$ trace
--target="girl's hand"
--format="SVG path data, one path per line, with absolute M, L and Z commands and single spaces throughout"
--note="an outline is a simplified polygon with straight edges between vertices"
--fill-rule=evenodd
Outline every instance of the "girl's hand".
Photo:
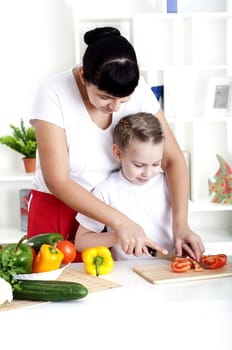
M 125 254 L 132 254 L 138 257 L 144 254 L 148 254 L 147 246 L 162 252 L 163 254 L 167 254 L 167 250 L 161 247 L 155 243 L 147 236 L 142 228 L 137 224 L 132 221 L 128 220 L 128 222 L 124 223 L 120 223 L 115 232 L 117 236 L 117 240 Z
M 187 255 L 196 260 L 199 261 L 200 257 L 203 253 L 205 250 L 204 246 L 201 239 L 199 235 L 194 232 L 187 226 L 187 227 L 180 228 L 173 230 L 174 236 L 175 254 L 180 256 L 185 255 Z

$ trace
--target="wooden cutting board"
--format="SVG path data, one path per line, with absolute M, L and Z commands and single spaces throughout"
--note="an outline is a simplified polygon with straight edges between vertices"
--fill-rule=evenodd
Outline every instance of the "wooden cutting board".
M 151 283 L 156 284 L 161 284 L 181 282 L 200 280 L 205 279 L 218 278 L 232 276 L 232 262 L 230 262 L 224 267 L 220 269 L 216 270 L 204 270 L 201 272 L 196 272 L 193 270 L 181 273 L 172 272 L 170 268 L 170 261 L 165 264 L 160 265 L 152 264 L 136 267 L 132 269 L 142 277 Z

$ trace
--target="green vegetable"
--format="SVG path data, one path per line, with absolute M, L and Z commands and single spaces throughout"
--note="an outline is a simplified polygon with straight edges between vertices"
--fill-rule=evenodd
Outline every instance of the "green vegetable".
M 32 273 L 33 255 L 31 248 L 26 244 L 22 242 L 28 237 L 24 236 L 23 236 L 18 243 L 13 243 L 7 244 L 4 248 L 1 253 L 1 259 L 3 264 L 6 265 L 12 263 L 13 263 L 15 267 L 17 267 L 21 268 L 21 273 L 25 273 L 27 274 Z
M 43 233 L 45 234 L 41 234 L 31 237 L 26 243 L 35 249 L 37 253 L 39 252 L 40 248 L 43 244 L 47 244 L 52 245 L 64 239 L 64 237 L 59 233 Z
M 18 265 L 15 260 L 15 257 L 10 250 L 4 252 L 4 255 L 3 253 L 4 249 L 2 246 L 0 249 L 0 277 L 4 279 L 6 281 L 11 284 L 12 290 L 15 290 L 20 288 L 21 281 L 15 279 L 13 275 L 24 273 L 24 268 L 19 266 Z
M 81 284 L 73 282 L 63 281 L 53 281 L 25 280 L 21 280 L 20 289 L 13 292 L 13 298 L 16 300 L 44 301 L 51 301 L 55 302 L 72 300 L 84 298 L 88 293 L 88 289 Z

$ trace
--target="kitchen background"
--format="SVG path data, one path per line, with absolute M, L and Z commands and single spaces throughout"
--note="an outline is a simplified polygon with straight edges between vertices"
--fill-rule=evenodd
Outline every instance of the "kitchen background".
M 36 88 L 40 82 L 50 75 L 69 68 L 80 62 L 80 58 L 84 48 L 82 41 L 83 32 L 92 27 L 102 25 L 116 25 L 133 43 L 137 52 L 143 75 L 151 86 L 164 85 L 164 105 L 165 113 L 188 160 L 191 182 L 191 198 L 193 202 L 192 224 L 198 230 L 209 248 L 232 253 L 232 234 L 231 205 L 210 204 L 208 192 L 208 177 L 212 180 L 219 166 L 216 155 L 220 153 L 232 166 L 232 143 L 231 139 L 232 127 L 231 107 L 220 115 L 212 108 L 206 111 L 206 107 L 212 98 L 209 94 L 208 85 L 212 77 L 222 80 L 232 76 L 232 50 L 231 46 L 232 18 L 232 0 L 177 0 L 177 14 L 167 13 L 167 0 L 122 1 L 88 0 L 0 0 L 0 34 L 1 50 L 0 83 L 1 100 L 0 107 L 1 120 L 0 127 L 0 136 L 10 133 L 10 124 L 18 125 L 21 117 L 25 119 L 29 116 L 30 106 Z M 19 189 L 30 188 L 33 175 L 25 174 L 21 155 L 0 144 L 0 242 L 12 239 L 20 234 L 20 218 Z

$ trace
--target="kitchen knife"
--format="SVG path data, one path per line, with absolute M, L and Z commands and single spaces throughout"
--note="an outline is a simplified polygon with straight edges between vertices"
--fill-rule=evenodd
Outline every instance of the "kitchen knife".
M 151 256 L 163 259 L 170 261 L 173 261 L 174 259 L 177 255 L 171 254 L 172 253 L 164 254 L 157 250 L 147 246 L 148 251 Z M 206 264 L 195 260 L 189 257 L 185 256 L 181 256 L 179 257 L 184 257 L 189 259 L 190 262 L 199 264 L 202 268 L 207 269 L 210 267 Z
M 147 246 L 148 251 L 151 256 L 164 259 L 169 261 L 173 261 L 173 260 L 175 256 L 174 254 L 169 254 L 171 253 L 165 254 L 164 254 L 159 251 L 157 251 L 157 250 Z

